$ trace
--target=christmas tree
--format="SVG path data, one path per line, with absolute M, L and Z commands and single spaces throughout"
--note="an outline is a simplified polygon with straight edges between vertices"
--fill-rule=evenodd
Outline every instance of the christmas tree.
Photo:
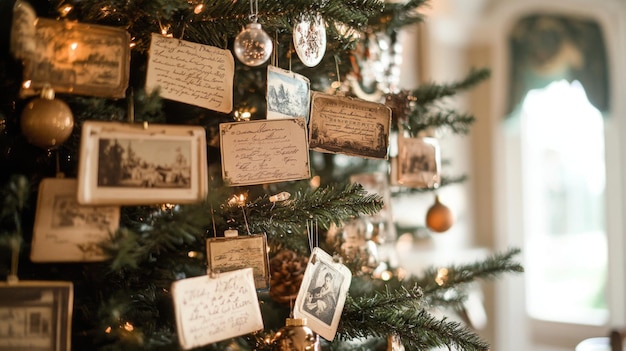
M 36 345 L 46 350 L 123 350 L 246 350 L 283 349 L 275 341 L 294 309 L 307 310 L 299 294 L 309 266 L 329 254 L 328 265 L 347 268 L 348 290 L 341 295 L 343 306 L 328 323 L 320 316 L 322 349 L 394 349 L 425 350 L 444 346 L 464 350 L 486 350 L 490 347 L 469 326 L 430 314 L 435 307 L 460 308 L 467 296 L 467 289 L 475 280 L 496 278 L 505 273 L 521 272 L 514 249 L 479 262 L 426 271 L 420 276 L 404 276 L 399 268 L 380 262 L 366 248 L 370 241 L 358 236 L 356 249 L 346 244 L 347 227 L 364 225 L 375 243 L 393 239 L 393 228 L 383 225 L 371 230 L 374 217 L 386 206 L 384 197 L 351 180 L 349 175 L 378 172 L 390 177 L 389 135 L 393 133 L 416 139 L 442 128 L 466 134 L 475 117 L 447 107 L 442 101 L 487 79 L 488 70 L 476 70 L 460 81 L 447 84 L 425 84 L 413 90 L 401 90 L 381 77 L 368 80 L 358 60 L 381 64 L 370 56 L 370 39 L 377 34 L 393 39 L 401 28 L 421 22 L 424 0 L 390 3 L 377 1 L 217 1 L 163 0 L 137 1 L 19 0 L 0 3 L 1 26 L 0 95 L 0 154 L 3 209 L 0 228 L 0 273 L 8 282 L 0 287 L 0 311 L 9 313 L 8 331 L 0 332 L 0 344 L 27 350 Z M 204 311 L 181 320 L 181 311 L 192 313 L 186 305 L 199 299 L 206 282 L 213 282 L 230 294 L 243 291 L 236 302 L 220 300 L 196 305 L 208 308 L 224 305 L 262 313 L 261 327 L 238 333 L 228 311 Z M 30 319 L 30 331 L 52 318 L 36 339 L 11 329 L 32 300 L 18 295 L 32 281 L 44 282 L 36 287 L 40 299 L 59 282 L 71 282 L 71 293 L 54 299 L 56 312 Z M 385 131 L 367 129 L 333 130 L 329 123 L 306 127 L 332 113 L 368 118 L 370 111 Z M 465 179 L 437 173 L 424 184 L 395 184 L 395 192 L 428 192 Z M 272 137 L 281 157 L 267 162 L 275 166 L 269 172 L 262 161 L 252 172 L 244 158 L 270 152 Z M 221 270 L 216 266 L 236 256 L 255 271 L 253 280 L 249 269 Z M 86 223 L 97 223 L 107 237 L 89 241 Z M 252 239 L 252 248 L 262 250 L 260 257 L 249 257 L 242 239 Z M 345 132 L 377 136 L 359 144 Z M 215 325 L 223 322 L 227 337 L 220 338 Z M 223 279 L 235 271 L 236 289 Z M 61 313 L 68 299 L 72 314 Z M 60 235 L 75 236 L 64 244 Z M 184 339 L 195 335 L 200 344 Z M 217 336 L 203 344 L 207 334 Z M 90 171 L 96 183 L 86 180 Z M 254 283 L 252 291 L 242 281 Z M 42 194 L 57 193 L 51 200 Z M 269 118 L 276 111 L 285 116 Z M 345 162 L 335 161 L 343 153 Z

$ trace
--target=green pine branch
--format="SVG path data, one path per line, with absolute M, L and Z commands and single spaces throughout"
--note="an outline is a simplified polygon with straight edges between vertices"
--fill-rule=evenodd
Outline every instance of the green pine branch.
M 451 97 L 457 95 L 459 92 L 464 91 L 473 87 L 489 78 L 490 74 L 490 70 L 486 68 L 477 69 L 473 68 L 466 76 L 463 80 L 446 84 L 431 83 L 422 85 L 414 90 L 413 90 L 411 94 L 414 98 L 415 103 L 420 106 L 427 105 L 447 97 Z
M 473 332 L 459 323 L 437 318 L 431 315 L 421 307 L 422 292 L 418 286 L 411 289 L 398 289 L 382 293 L 378 292 L 371 297 L 347 298 L 338 330 L 340 339 L 366 338 L 371 337 L 386 338 L 390 335 L 397 335 L 407 350 L 424 350 L 436 347 L 447 346 L 469 351 L 488 350 L 489 346 Z

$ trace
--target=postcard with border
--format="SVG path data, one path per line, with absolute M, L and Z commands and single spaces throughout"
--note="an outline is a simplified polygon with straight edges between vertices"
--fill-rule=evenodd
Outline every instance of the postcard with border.
M 119 228 L 120 212 L 120 206 L 98 206 L 80 205 L 77 201 L 77 179 L 67 178 L 45 178 L 40 182 L 30 256 L 32 262 L 85 262 L 102 261 L 107 258 L 97 244 L 103 241 Z
M 304 117 L 308 122 L 310 109 L 310 82 L 308 78 L 299 74 L 270 65 L 268 65 L 267 78 L 267 119 Z
M 318 247 L 314 247 L 306 268 L 301 286 L 296 299 L 293 313 L 296 318 L 306 318 L 309 327 L 321 336 L 330 341 L 334 339 L 352 277 L 350 270 L 342 264 L 335 262 L 330 255 Z
M 36 350 L 71 351 L 71 336 L 73 305 L 73 283 L 69 281 L 19 281 L 15 283 L 0 282 L 0 305 L 1 325 L 5 332 L 0 334 L 0 350 Z M 35 332 L 37 337 L 32 337 Z
M 24 59 L 24 81 L 19 95 L 24 97 L 37 94 L 48 83 L 56 93 L 66 93 L 111 98 L 125 98 L 129 80 L 130 62 L 130 35 L 124 28 L 57 20 L 45 18 L 37 18 L 34 37 L 21 39 L 22 46 L 33 45 L 36 49 L 36 55 L 28 55 Z
M 265 290 L 270 288 L 270 282 L 269 261 L 267 247 L 267 239 L 265 234 L 254 234 L 252 235 L 242 235 L 230 237 L 224 237 L 208 238 L 206 243 L 208 267 L 211 272 L 224 272 L 236 270 L 249 267 L 253 269 L 256 290 Z
M 306 122 L 304 118 L 291 118 L 287 119 L 265 120 L 257 120 L 242 122 L 221 123 L 219 127 L 221 148 L 222 172 L 224 183 L 229 186 L 237 186 L 261 184 L 306 179 L 310 178 L 309 150 L 307 141 Z
M 82 128 L 81 145 L 80 149 L 77 199 L 80 204 L 109 204 L 132 205 L 167 203 L 195 203 L 205 199 L 208 189 L 206 145 L 206 133 L 204 128 L 199 126 L 168 125 L 152 124 L 146 127 L 137 124 L 114 122 L 86 121 Z
M 390 128 L 391 120 L 391 109 L 383 104 L 342 96 L 337 96 L 319 92 L 313 92 L 312 96 L 310 121 L 309 125 L 310 133 L 309 146 L 311 150 L 329 153 L 337 153 L 352 156 L 359 156 L 367 158 L 384 159 L 388 158 Z

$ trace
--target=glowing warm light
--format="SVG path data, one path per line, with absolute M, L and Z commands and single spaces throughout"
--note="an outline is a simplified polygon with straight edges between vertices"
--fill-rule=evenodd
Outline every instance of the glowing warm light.
M 134 330 L 134 327 L 131 323 L 127 322 L 126 322 L 124 326 L 124 328 L 125 330 L 130 332 Z
M 197 14 L 201 13 L 203 9 L 203 4 L 201 4 L 197 5 L 194 9 L 194 13 Z
M 131 48 L 132 48 L 136 46 L 136 43 L 132 42 L 131 42 L 129 46 Z
M 164 211 L 169 210 L 173 210 L 176 206 L 175 204 L 163 203 L 165 204 L 161 204 L 161 210 Z
M 66 16 L 67 14 L 73 10 L 73 6 L 68 4 L 64 6 L 59 10 L 62 16 Z
M 32 80 L 26 80 L 28 81 L 24 81 L 22 85 L 23 87 L 27 89 L 31 87 L 32 83 Z
M 436 276 L 435 281 L 439 286 L 443 286 L 446 282 L 448 278 L 448 269 L 446 268 L 439 268 L 437 274 L 437 278 Z
M 109 326 L 105 329 L 105 333 L 109 334 L 110 333 L 111 333 L 112 328 Z
M 321 179 L 320 176 L 315 176 L 310 179 L 310 183 L 311 187 L 315 189 L 319 187 L 321 183 Z
M 381 278 L 383 281 L 387 281 L 391 279 L 393 276 L 392 272 L 390 271 L 385 271 L 381 273 Z
M 77 49 L 78 45 L 78 43 L 76 42 L 74 42 L 70 44 L 70 49 L 75 51 Z
M 189 251 L 188 253 L 188 257 L 193 258 L 195 258 L 199 256 L 199 252 L 195 251 Z
M 240 120 L 248 120 L 251 118 L 252 114 L 250 111 L 235 111 L 235 119 Z

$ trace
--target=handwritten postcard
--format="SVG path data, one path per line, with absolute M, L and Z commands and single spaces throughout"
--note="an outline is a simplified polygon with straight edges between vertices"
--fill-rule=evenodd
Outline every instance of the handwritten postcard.
M 173 282 L 171 287 L 173 297 L 179 343 L 183 349 L 187 350 L 261 330 L 264 328 L 259 304 L 255 288 L 252 267 L 219 274 L 214 277 L 202 276 L 184 279 Z
M 58 93 L 67 93 L 112 98 L 124 98 L 128 85 L 130 65 L 130 35 L 125 29 L 121 28 L 81 23 L 44 18 L 37 18 L 34 36 L 21 38 L 16 44 L 20 50 L 27 50 L 24 54 L 24 81 L 19 94 L 24 97 L 37 94 L 45 84 L 49 84 Z M 31 48 L 35 48 L 36 55 L 28 54 Z M 22 35 L 29 35 L 28 30 L 22 30 Z
M 299 74 L 270 65 L 268 65 L 267 76 L 267 119 L 272 119 L 302 117 L 308 121 L 310 105 L 310 82 L 308 78 Z
M 334 339 L 351 282 L 352 275 L 350 271 L 345 265 L 335 262 L 331 256 L 319 247 L 315 247 L 312 252 L 306 268 L 301 286 L 296 299 L 293 313 L 296 318 L 306 318 L 308 326 L 315 332 L 330 342 Z
M 307 142 L 306 123 L 304 118 L 294 118 L 293 119 L 259 120 L 243 122 L 224 123 L 220 124 L 222 167 L 223 181 L 229 186 L 238 186 L 306 179 L 310 178 L 309 150 Z
M 257 234 L 255 235 L 246 235 L 231 237 L 219 237 L 207 239 L 207 247 L 208 267 L 211 272 L 224 272 L 236 270 L 249 267 L 253 269 L 255 285 L 258 290 L 269 289 L 269 261 L 267 251 L 267 243 L 265 234 Z
M 120 212 L 120 206 L 89 206 L 77 204 L 77 180 L 68 178 L 45 178 L 40 182 L 30 258 L 34 262 L 85 262 L 102 261 L 107 258 L 97 244 L 107 239 L 119 226 Z
M 312 96 L 309 146 L 312 150 L 329 153 L 339 153 L 351 156 L 359 156 L 368 158 L 383 159 L 388 159 L 390 125 L 391 121 L 391 109 L 386 105 L 368 101 L 341 96 L 336 96 L 318 92 L 314 92 Z
M 152 35 L 146 82 L 146 90 L 151 91 L 159 87 L 161 97 L 229 114 L 233 108 L 233 92 L 234 60 L 231 51 L 173 38 L 166 37 L 160 34 L 153 33 Z

